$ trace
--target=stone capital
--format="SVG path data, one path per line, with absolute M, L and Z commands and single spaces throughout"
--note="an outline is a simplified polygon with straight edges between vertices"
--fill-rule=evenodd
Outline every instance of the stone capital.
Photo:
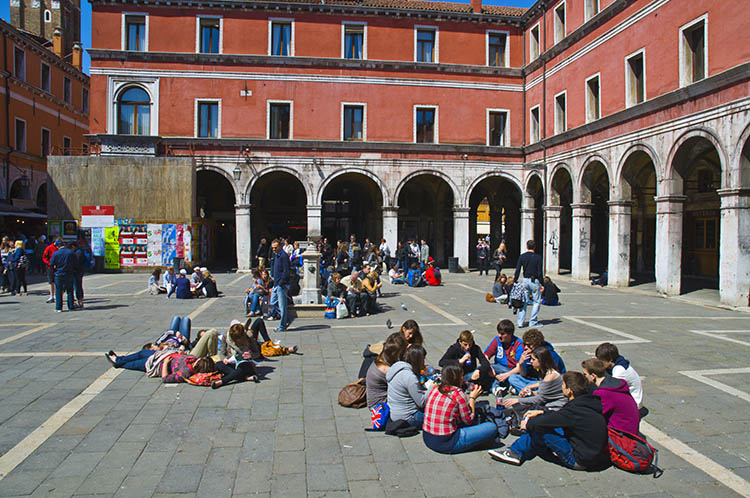
M 634 201 L 630 200 L 611 200 L 606 203 L 610 206 L 616 206 L 631 207 L 634 205 Z
M 536 212 L 535 208 L 521 208 L 520 211 L 521 215 L 532 215 Z
M 384 206 L 383 205 L 382 210 L 383 217 L 397 217 L 399 208 L 398 206 Z
M 453 211 L 454 213 L 454 217 L 459 218 L 468 218 L 469 216 L 470 208 L 464 207 L 454 207 Z
M 251 208 L 251 204 L 236 204 L 235 207 L 235 213 L 236 215 L 245 214 L 249 214 Z
M 555 215 L 559 217 L 562 210 L 562 206 L 558 205 L 553 205 L 549 206 L 544 206 L 543 208 L 547 216 L 555 216 Z
M 575 203 L 571 205 L 572 213 L 572 217 L 577 218 L 575 217 L 584 218 L 590 218 L 592 209 L 594 205 L 590 203 Z
M 663 196 L 655 196 L 654 201 L 658 204 L 662 203 L 663 204 L 668 203 L 679 204 L 683 204 L 687 199 L 687 197 L 683 195 L 667 195 Z

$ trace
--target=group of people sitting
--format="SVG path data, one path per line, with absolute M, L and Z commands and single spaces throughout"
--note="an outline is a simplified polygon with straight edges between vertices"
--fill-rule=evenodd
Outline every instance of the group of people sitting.
M 289 349 L 270 339 L 263 318 L 249 319 L 243 324 L 233 319 L 226 334 L 222 334 L 216 329 L 201 329 L 194 338 L 191 338 L 191 318 L 175 316 L 172 320 L 169 329 L 153 342 L 145 344 L 140 351 L 126 355 L 117 355 L 112 349 L 104 355 L 114 368 L 122 368 L 145 372 L 150 377 L 160 377 L 164 383 L 174 383 L 185 382 L 195 385 L 210 386 L 215 389 L 230 383 L 261 380 L 255 366 L 265 358 L 296 353 L 298 349 L 296 345 Z
M 362 272 L 355 270 L 348 275 L 344 276 L 337 272 L 330 275 L 328 281 L 326 294 L 329 304 L 334 307 L 340 303 L 345 304 L 349 317 L 368 316 L 378 311 L 377 298 L 381 293 L 382 284 L 377 271 L 367 265 Z
M 640 419 L 646 414 L 640 377 L 612 343 L 603 343 L 596 348 L 596 357 L 582 361 L 582 372 L 566 371 L 564 361 L 539 329 L 529 328 L 519 340 L 512 321 L 505 319 L 497 324 L 498 334 L 484 351 L 475 343 L 472 333 L 465 329 L 439 360 L 440 372 L 426 364 L 426 354 L 419 326 L 414 320 L 408 320 L 382 343 L 368 345 L 359 376 L 365 379 L 367 407 L 372 411 L 373 429 L 400 436 L 414 435 L 421 429 L 425 445 L 436 452 L 453 454 L 481 446 L 496 448 L 509 432 L 520 436 L 512 445 L 502 450 L 489 449 L 490 456 L 497 460 L 518 465 L 537 456 L 572 469 L 602 469 L 610 464 L 607 442 L 607 426 L 638 435 Z M 486 393 L 496 397 L 496 408 L 477 404 L 477 399 Z
M 388 272 L 390 284 L 406 284 L 412 287 L 431 286 L 437 286 L 441 285 L 442 277 L 440 270 L 432 257 L 428 257 L 427 261 L 423 270 L 417 263 L 413 263 L 405 273 L 399 269 L 398 264 L 393 264 Z
M 195 266 L 189 278 L 187 270 L 183 268 L 176 274 L 174 267 L 169 267 L 162 277 L 162 268 L 156 268 L 152 273 L 148 281 L 148 289 L 151 295 L 166 294 L 168 299 L 174 294 L 177 299 L 189 299 L 195 297 L 206 297 L 210 298 L 219 297 L 222 293 L 218 290 L 216 281 L 207 268 Z
M 505 273 L 500 273 L 494 283 L 491 291 L 492 299 L 496 302 L 502 304 L 507 304 L 510 309 L 516 314 L 518 309 L 523 308 L 524 290 L 524 286 L 520 281 L 516 281 L 513 276 L 508 277 Z M 552 306 L 556 306 L 560 305 L 559 297 L 560 289 L 551 279 L 548 275 L 543 278 L 543 284 L 541 288 L 541 304 Z

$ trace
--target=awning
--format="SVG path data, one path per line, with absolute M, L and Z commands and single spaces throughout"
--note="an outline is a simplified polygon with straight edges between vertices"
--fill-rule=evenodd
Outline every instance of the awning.
M 22 218 L 31 218 L 46 219 L 47 215 L 42 213 L 38 213 L 24 210 L 14 211 L 8 211 L 2 210 L 4 211 L 0 211 L 0 216 L 6 216 Z

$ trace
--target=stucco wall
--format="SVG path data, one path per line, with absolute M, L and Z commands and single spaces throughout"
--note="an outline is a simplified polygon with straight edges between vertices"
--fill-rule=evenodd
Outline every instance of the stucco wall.
M 80 219 L 81 205 L 115 205 L 115 218 L 127 218 L 149 223 L 167 223 L 190 222 L 192 217 L 195 170 L 191 158 L 51 156 L 48 160 L 48 215 L 50 219 Z

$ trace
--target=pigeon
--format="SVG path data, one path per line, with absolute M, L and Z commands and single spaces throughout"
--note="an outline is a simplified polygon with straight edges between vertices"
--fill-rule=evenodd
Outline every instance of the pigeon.
M 405 304 L 403 303 L 401 303 L 401 307 L 403 310 L 407 310 L 407 308 Z
M 390 329 L 393 327 L 392 322 L 389 318 L 386 323 L 387 328 Z

